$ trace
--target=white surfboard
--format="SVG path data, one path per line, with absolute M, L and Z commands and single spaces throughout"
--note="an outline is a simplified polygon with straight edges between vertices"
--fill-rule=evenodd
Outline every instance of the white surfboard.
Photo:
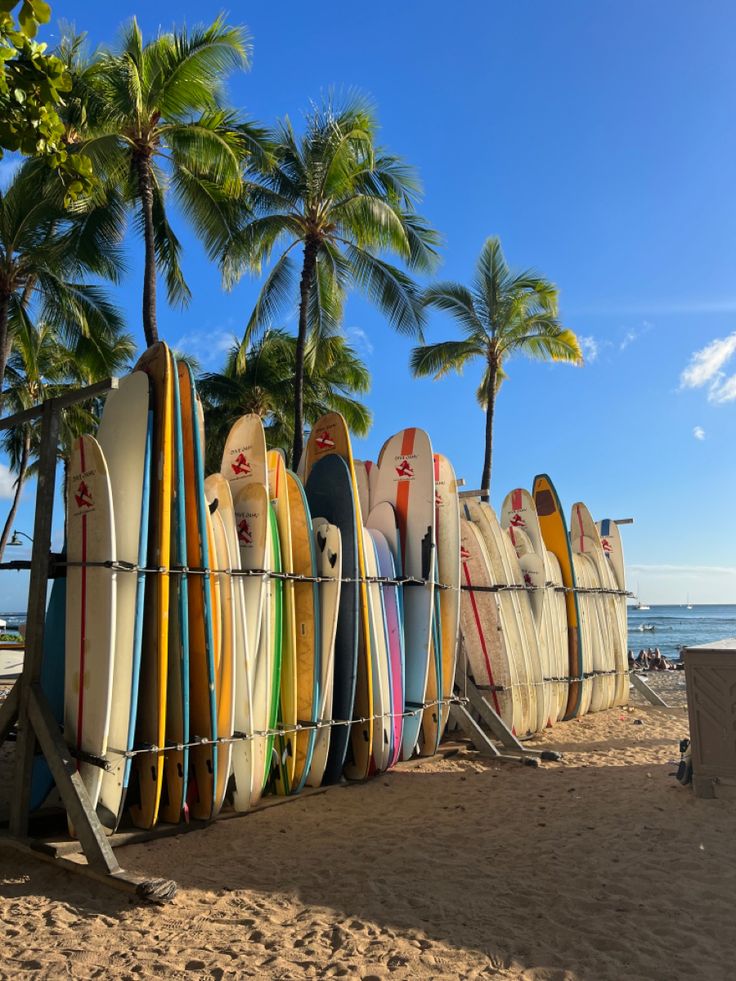
M 102 450 L 94 437 L 86 435 L 75 440 L 69 463 L 67 490 L 67 558 L 69 563 L 67 574 L 64 727 L 66 741 L 71 749 L 102 757 L 107 753 L 113 679 L 116 624 L 117 574 L 111 569 L 85 563 L 108 562 L 116 557 L 116 548 L 112 494 L 107 465 Z M 79 761 L 78 768 L 94 808 L 98 802 L 103 772 L 99 767 Z
M 532 684 L 527 637 L 521 622 L 521 616 L 512 591 L 501 591 L 499 595 L 501 616 L 500 621 L 510 658 L 514 661 L 516 679 L 522 704 L 521 724 L 516 734 L 524 735 L 536 729 L 536 691 Z M 494 584 L 508 586 L 513 582 L 505 560 L 505 549 L 502 532 L 493 511 L 490 506 L 473 499 L 464 499 L 465 515 L 477 525 L 485 544 Z
M 141 523 L 149 417 L 149 378 L 145 372 L 136 371 L 120 381 L 118 389 L 110 392 L 106 399 L 96 440 L 106 460 L 111 489 L 115 531 L 115 554 L 107 556 L 132 565 L 139 563 Z M 134 663 L 136 624 L 143 615 L 143 603 L 137 609 L 138 573 L 122 572 L 116 576 L 116 609 L 113 666 L 113 689 L 108 736 L 108 770 L 102 771 L 100 792 L 97 808 L 99 818 L 107 833 L 113 834 L 120 818 L 129 763 L 122 753 L 133 748 L 136 697 L 139 665 Z
M 253 413 L 242 416 L 233 424 L 224 446 L 222 458 L 221 471 L 231 485 L 231 491 L 234 498 L 241 486 L 250 483 L 258 483 L 268 487 L 268 478 L 265 436 L 262 421 L 259 415 Z
M 355 459 L 353 461 L 361 513 L 364 521 L 370 510 L 370 502 L 369 479 L 368 470 L 365 462 Z
M 319 583 L 321 643 L 320 667 L 321 671 L 320 690 L 321 695 L 318 719 L 323 722 L 331 721 L 334 678 L 335 641 L 341 588 L 342 549 L 340 528 L 320 517 L 312 518 L 317 558 L 318 574 L 323 581 Z M 307 785 L 317 787 L 321 785 L 329 752 L 330 728 L 326 726 L 317 730 Z
M 491 587 L 498 585 L 493 575 L 491 561 L 478 525 L 461 517 L 461 569 L 463 588 L 461 599 L 461 631 L 464 656 L 458 665 L 457 680 L 459 690 L 463 691 L 466 671 L 470 674 L 476 685 L 480 688 L 497 713 L 511 730 L 522 735 L 526 730 L 525 714 L 528 710 L 528 702 L 520 685 L 515 661 L 510 651 L 508 631 L 503 630 L 504 612 L 501 601 L 502 592 L 491 592 Z
M 431 443 L 427 434 L 420 429 L 407 429 L 395 435 L 385 442 L 378 460 L 378 472 L 372 490 L 372 507 L 385 501 L 394 507 L 398 520 L 402 574 L 422 580 L 424 584 L 405 587 L 403 598 L 405 641 L 405 700 L 407 715 L 404 721 L 401 759 L 410 759 L 418 742 L 426 692 L 432 626 L 436 553 L 434 503 L 434 467 Z
M 619 529 L 612 519 L 603 519 L 597 526 L 601 541 L 601 545 L 612 574 L 610 580 L 619 593 L 614 598 L 617 615 L 618 628 L 622 643 L 622 651 L 626 654 L 628 647 L 628 625 L 627 621 L 625 567 L 622 541 Z M 628 674 L 628 659 L 623 666 L 625 670 L 617 677 L 615 705 L 624 705 L 628 703 L 630 686 Z
M 460 604 L 460 522 L 458 487 L 455 472 L 449 460 L 443 454 L 434 454 L 435 474 L 435 502 L 437 545 L 437 578 L 440 583 L 451 588 L 438 590 L 438 597 L 442 638 L 442 698 L 446 702 L 453 696 L 459 634 Z M 440 725 L 440 737 L 446 725 L 449 713 L 449 704 L 443 704 Z

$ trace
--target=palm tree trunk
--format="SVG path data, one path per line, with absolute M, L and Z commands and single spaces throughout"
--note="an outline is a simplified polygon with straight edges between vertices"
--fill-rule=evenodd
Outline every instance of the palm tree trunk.
M 489 387 L 487 398 L 485 434 L 485 449 L 483 469 L 481 481 L 481 501 L 490 502 L 490 487 L 492 460 L 493 436 L 493 427 L 496 392 L 496 379 L 498 367 L 494 360 L 489 362 Z
M 295 356 L 294 399 L 294 426 L 292 460 L 292 468 L 296 471 L 302 454 L 304 421 L 303 417 L 304 363 L 308 324 L 308 299 L 314 276 L 319 244 L 316 239 L 307 238 L 304 247 L 304 256 L 300 287 L 299 323 Z
M 156 310 L 156 260 L 153 212 L 153 175 L 150 156 L 142 153 L 136 159 L 139 190 L 142 201 L 145 254 L 142 315 L 144 332 L 147 345 L 150 346 L 158 341 Z
M 18 508 L 22 489 L 24 483 L 29 461 L 31 440 L 29 431 L 27 430 L 24 436 L 24 440 L 21 455 L 18 476 L 15 485 L 15 491 L 10 510 L 0 537 L 0 560 L 2 560 L 11 529 L 14 523 Z
M 10 304 L 10 296 L 4 293 L 0 298 L 0 414 L 2 414 L 2 410 L 4 399 L 4 394 L 3 392 L 5 371 L 10 349 L 8 333 L 9 308 Z

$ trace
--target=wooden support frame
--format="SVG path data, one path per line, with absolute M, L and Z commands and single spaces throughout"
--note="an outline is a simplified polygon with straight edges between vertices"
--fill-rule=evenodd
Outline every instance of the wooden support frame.
M 653 705 L 659 707 L 670 708 L 669 704 L 656 692 L 649 686 L 641 676 L 637 674 L 635 670 L 630 670 L 629 675 L 630 679 L 635 689 Z
M 151 879 L 121 870 L 71 755 L 40 684 L 46 611 L 46 600 L 51 558 L 51 534 L 56 480 L 60 413 L 65 408 L 118 387 L 117 378 L 109 379 L 46 401 L 40 405 L 0 420 L 0 432 L 41 417 L 40 445 L 23 672 L 0 707 L 0 744 L 16 725 L 16 753 L 8 835 L 0 835 L 0 843 L 48 859 L 40 843 L 29 838 L 28 831 L 34 751 L 38 742 L 78 837 L 88 864 L 52 859 L 66 869 L 110 884 L 149 901 L 163 902 L 173 898 L 177 885 L 169 880 Z

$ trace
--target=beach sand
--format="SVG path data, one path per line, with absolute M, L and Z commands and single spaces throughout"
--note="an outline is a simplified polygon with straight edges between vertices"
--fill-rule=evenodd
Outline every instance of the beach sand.
M 0 850 L 0 977 L 144 978 L 333 977 L 363 978 L 686 979 L 730 977 L 736 940 L 736 841 L 732 803 L 697 799 L 674 780 L 679 739 L 688 732 L 685 708 L 656 709 L 638 702 L 553 728 L 533 744 L 563 750 L 566 759 L 536 769 L 488 763 L 464 747 L 455 756 L 397 770 L 359 786 L 340 787 L 245 817 L 219 821 L 204 830 L 117 850 L 123 867 L 178 880 L 180 891 L 172 904 L 162 907 L 140 906 L 122 895 L 9 851 Z

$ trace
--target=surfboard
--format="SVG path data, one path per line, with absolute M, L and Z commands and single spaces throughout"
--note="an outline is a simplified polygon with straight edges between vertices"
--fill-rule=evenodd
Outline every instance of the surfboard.
M 316 735 L 315 724 L 319 717 L 320 695 L 320 643 L 319 595 L 317 582 L 295 581 L 294 594 L 296 654 L 296 692 L 297 722 L 305 728 L 294 733 L 293 741 L 295 764 L 288 792 L 297 793 L 303 788 L 309 772 Z M 286 474 L 292 541 L 293 569 L 296 575 L 314 579 L 317 575 L 317 562 L 313 528 L 309 507 L 302 483 L 294 473 L 287 470 Z
M 308 440 L 305 455 L 304 473 L 306 482 L 316 462 L 330 455 L 339 455 L 347 465 L 352 485 L 358 570 L 361 581 L 358 588 L 359 606 L 359 643 L 356 680 L 353 707 L 354 718 L 363 720 L 351 728 L 349 754 L 347 758 L 344 773 L 351 779 L 363 779 L 368 775 L 371 763 L 373 731 L 372 710 L 372 678 L 371 637 L 367 587 L 365 581 L 365 566 L 363 532 L 363 520 L 348 428 L 344 418 L 337 412 L 327 414 L 315 423 Z M 318 508 L 319 513 L 332 520 L 324 508 Z
M 381 584 L 371 580 L 368 585 L 369 610 L 371 622 L 372 691 L 373 697 L 372 711 L 373 719 L 373 754 L 371 768 L 372 773 L 382 772 L 386 770 L 391 760 L 391 692 L 390 659 L 388 644 L 388 633 Z M 378 533 L 365 528 L 364 535 L 366 566 L 366 577 L 375 581 L 379 574 L 375 542 L 373 536 Z
M 116 628 L 117 575 L 112 569 L 92 564 L 108 562 L 116 556 L 115 530 L 111 486 L 105 458 L 95 438 L 85 434 L 74 441 L 69 464 L 67 487 L 67 562 L 64 728 L 66 741 L 73 751 L 104 757 L 107 751 L 111 706 Z M 103 769 L 77 759 L 77 767 L 93 807 L 98 805 Z
M 342 549 L 340 529 L 335 525 L 331 524 L 321 517 L 314 517 L 313 524 L 318 575 L 322 581 L 318 585 L 320 608 L 320 698 L 318 721 L 329 724 L 332 718 L 335 647 L 341 586 Z M 325 725 L 317 730 L 309 773 L 306 784 L 315 788 L 321 785 L 327 763 L 330 740 L 330 727 Z
M 601 618 L 606 630 L 603 657 L 605 708 L 617 705 L 617 695 L 620 690 L 620 680 L 625 674 L 628 687 L 627 636 L 621 629 L 621 622 L 614 592 L 617 588 L 614 573 L 606 557 L 597 527 L 587 507 L 579 501 L 573 506 L 571 518 L 571 536 L 574 548 L 590 556 L 596 567 L 600 586 L 604 591 L 597 598 Z
M 160 819 L 177 824 L 185 812 L 189 764 L 189 674 L 188 572 L 180 572 L 171 576 L 170 589 L 170 606 L 166 726 L 166 741 L 168 745 L 181 745 L 183 749 L 173 749 L 166 752 L 164 764 L 164 785 L 159 814 Z M 184 455 L 180 392 L 178 371 L 172 371 L 173 399 L 174 462 L 173 471 L 172 504 L 171 563 L 181 569 L 187 569 L 186 528 L 186 487 L 184 477 Z
M 269 658 L 271 665 L 271 697 L 268 729 L 272 733 L 267 737 L 265 759 L 266 766 L 263 778 L 262 788 L 270 778 L 274 754 L 275 738 L 273 732 L 277 726 L 280 709 L 281 675 L 283 623 L 283 582 L 280 578 L 268 577 L 266 607 L 269 616 L 262 626 L 259 645 L 259 658 Z M 275 573 L 281 573 L 281 554 L 277 520 L 274 506 L 269 503 L 269 532 L 267 558 L 267 568 Z
M 288 794 L 293 782 L 296 763 L 295 746 L 295 730 L 298 719 L 297 702 L 297 660 L 294 579 L 286 579 L 283 584 L 282 601 L 282 628 L 280 694 L 280 721 L 285 731 L 284 735 L 278 737 L 276 745 L 278 757 L 275 786 L 279 793 Z M 270 450 L 267 455 L 269 493 L 275 511 L 279 535 L 282 572 L 293 574 L 294 568 L 288 487 L 283 456 L 275 450 Z
M 250 715 L 246 716 L 245 707 L 237 693 L 235 727 L 240 732 L 263 732 L 269 728 L 271 697 L 272 652 L 268 641 L 261 648 L 260 635 L 269 618 L 266 576 L 249 576 L 242 579 L 242 589 L 245 614 L 246 648 L 248 660 Z M 265 484 L 259 483 L 244 483 L 235 493 L 234 506 L 241 569 L 253 571 L 266 570 L 268 564 L 269 510 L 268 493 Z M 246 810 L 261 792 L 266 761 L 267 743 L 265 737 L 255 736 L 251 742 L 252 766 L 246 787 L 246 773 L 238 762 L 239 751 L 234 750 L 233 767 L 235 775 L 234 805 L 236 810 Z M 236 692 L 245 691 L 245 666 L 238 664 L 236 668 Z
M 148 375 L 137 370 L 121 380 L 118 389 L 110 392 L 106 399 L 97 435 L 97 439 L 106 461 L 110 481 L 115 529 L 115 557 L 118 561 L 145 568 L 148 532 L 148 512 L 150 489 L 151 415 Z M 114 696 L 110 713 L 108 770 L 103 771 L 97 811 L 101 823 L 109 835 L 115 831 L 121 817 L 130 773 L 130 761 L 121 754 L 133 749 L 134 743 L 143 625 L 143 595 L 140 587 L 145 583 L 145 577 L 134 572 L 120 572 L 116 578 L 116 606 L 113 687 Z
M 494 585 L 504 587 L 499 593 L 500 624 L 506 643 L 506 649 L 514 664 L 517 692 L 521 706 L 520 726 L 516 731 L 518 735 L 524 735 L 535 730 L 537 713 L 536 704 L 536 693 L 530 684 L 530 674 L 528 640 L 522 624 L 518 605 L 514 601 L 514 591 L 507 588 L 513 581 L 505 560 L 505 550 L 503 535 L 494 512 L 490 506 L 468 497 L 463 504 L 466 517 L 477 525 L 486 549 L 485 557 L 490 564 L 490 572 Z
M 566 713 L 569 690 L 568 636 L 566 596 L 563 585 L 560 565 L 556 556 L 551 552 L 547 550 L 547 559 L 550 571 L 550 578 L 553 601 L 555 642 L 558 686 L 558 692 L 557 721 L 562 720 Z
M 356 483 L 362 516 L 364 521 L 370 511 L 370 500 L 369 479 L 368 470 L 364 461 L 354 460 Z
M 541 664 L 541 685 L 537 690 L 539 704 L 543 711 L 546 725 L 551 725 L 557 716 L 557 705 L 555 697 L 554 720 L 552 706 L 554 669 L 551 662 L 553 633 L 551 599 L 547 585 L 546 564 L 534 550 L 530 538 L 522 528 L 509 526 L 506 531 L 516 552 L 525 585 L 530 591 L 528 595 L 539 641 L 539 653 Z
M 353 718 L 358 658 L 359 626 L 359 611 L 358 564 L 355 493 L 348 465 L 342 457 L 336 454 L 329 454 L 312 464 L 306 483 L 306 493 L 311 512 L 321 516 L 339 529 L 341 542 L 341 585 L 338 616 L 335 635 L 332 718 L 340 723 L 333 728 L 330 734 L 328 756 L 322 782 L 326 784 L 337 783 L 341 778 L 350 740 L 350 727 L 347 723 Z
M 548 692 L 550 721 L 554 722 L 559 719 L 563 701 L 567 701 L 567 682 L 562 680 L 568 675 L 568 666 L 566 615 L 564 611 L 564 595 L 552 585 L 555 580 L 550 555 L 545 546 L 533 498 L 529 492 L 521 488 L 517 488 L 506 495 L 501 510 L 501 526 L 508 530 L 518 555 L 523 574 L 535 588 L 530 597 L 533 611 L 540 631 L 540 655 L 543 660 L 543 669 L 549 688 Z M 522 536 L 516 535 L 517 530 L 528 538 L 530 549 L 526 548 Z
M 577 594 L 573 591 L 576 587 L 571 548 L 564 517 L 557 493 L 549 477 L 543 473 L 534 478 L 532 493 L 545 545 L 556 557 L 559 563 L 566 600 L 568 640 L 568 674 L 569 680 L 568 701 L 564 716 L 565 720 L 585 714 L 590 702 L 590 685 L 584 680 L 587 668 L 586 653 L 582 645 Z
M 54 717 L 62 726 L 64 717 L 65 674 L 66 577 L 53 579 L 46 614 L 40 683 L 49 703 Z M 30 809 L 35 810 L 41 807 L 54 787 L 54 781 L 45 758 L 39 752 L 34 756 L 33 766 Z M 66 545 L 61 558 L 66 561 Z
M 233 425 L 226 440 L 223 450 L 221 466 L 221 472 L 229 481 L 234 500 L 241 486 L 255 483 L 268 487 L 268 468 L 266 460 L 267 454 L 265 436 L 261 417 L 255 413 L 242 416 Z
M 410 759 L 417 745 L 424 706 L 430 657 L 436 555 L 434 501 L 434 466 L 431 442 L 424 431 L 413 428 L 398 433 L 385 442 L 379 456 L 378 471 L 374 488 L 373 506 L 385 500 L 395 508 L 398 523 L 403 574 L 423 580 L 424 585 L 409 585 L 404 590 L 405 670 L 405 716 L 402 738 L 402 759 Z
M 385 583 L 380 585 L 382 595 L 390 673 L 390 755 L 387 766 L 394 766 L 400 757 L 402 741 L 404 701 L 404 662 L 403 623 L 401 603 L 401 587 L 395 584 Z M 385 502 L 376 507 L 369 516 L 368 525 L 376 551 L 378 575 L 387 580 L 397 579 L 398 575 L 391 545 L 379 525 L 388 525 L 388 534 L 394 533 L 393 548 L 398 549 L 398 532 L 395 513 L 390 505 Z M 386 521 L 382 521 L 382 515 L 386 516 Z
M 171 554 L 171 514 L 173 467 L 173 361 L 168 347 L 161 341 L 147 348 L 137 363 L 136 370 L 145 371 L 150 378 L 154 421 L 149 513 L 148 568 L 169 569 Z M 170 588 L 170 576 L 156 572 L 146 577 L 143 636 L 136 731 L 136 744 L 140 746 L 164 747 L 166 735 L 166 703 L 168 672 L 168 648 Z M 132 822 L 139 827 L 151 829 L 157 822 L 164 772 L 164 753 L 156 751 L 139 755 L 134 760 L 137 802 L 130 809 Z
M 441 454 L 434 454 L 435 485 L 435 504 L 437 547 L 437 579 L 444 587 L 437 592 L 442 643 L 441 698 L 448 701 L 453 696 L 458 644 L 460 609 L 460 545 L 458 485 L 454 470 L 449 460 Z M 441 705 L 435 752 L 439 745 L 439 741 L 447 723 L 449 704 Z
M 198 398 L 190 368 L 185 362 L 177 362 L 180 393 L 186 493 L 186 542 L 188 563 L 191 570 L 204 570 L 190 575 L 188 594 L 190 727 L 191 738 L 212 740 L 217 738 L 217 712 L 215 646 L 214 578 L 208 570 L 213 569 L 212 536 L 212 520 L 205 496 L 204 479 L 204 456 L 199 423 Z M 213 816 L 217 760 L 213 746 L 205 744 L 191 748 L 187 806 L 193 817 L 206 820 Z
M 573 547 L 573 564 L 578 590 L 578 601 L 581 614 L 581 621 L 584 645 L 588 653 L 587 662 L 588 667 L 587 680 L 589 687 L 589 698 L 586 712 L 598 712 L 606 707 L 604 641 L 606 626 L 600 619 L 601 613 L 598 596 L 590 591 L 601 588 L 595 567 L 589 556 L 578 552 Z
M 490 591 L 496 584 L 484 539 L 478 526 L 466 518 L 460 518 L 461 544 L 461 566 L 463 589 L 461 597 L 461 632 L 463 639 L 464 660 L 458 673 L 458 686 L 462 692 L 466 669 L 470 673 L 475 683 L 492 705 L 495 711 L 513 732 L 523 732 L 525 707 L 514 660 L 509 649 L 509 635 L 503 628 L 503 615 L 500 599 L 503 593 Z
M 205 491 L 212 516 L 212 524 L 217 587 L 214 593 L 219 600 L 220 621 L 219 646 L 216 633 L 216 682 L 218 739 L 231 740 L 233 735 L 235 711 L 235 682 L 236 662 L 245 658 L 241 597 L 236 587 L 242 581 L 228 572 L 236 567 L 237 558 L 232 551 L 235 541 L 231 494 L 226 480 L 219 473 L 205 478 Z M 218 813 L 222 806 L 231 769 L 233 742 L 223 742 L 217 746 L 217 775 L 215 786 L 214 814 Z M 246 759 L 238 762 L 247 769 L 248 784 L 251 776 L 250 763 L 250 746 L 245 740 L 234 745 L 245 750 Z M 247 690 L 239 693 L 247 713 L 249 708 Z M 228 527 L 233 524 L 232 535 Z
M 602 548 L 610 567 L 612 575 L 610 579 L 620 593 L 614 597 L 619 631 L 622 641 L 622 649 L 626 654 L 628 647 L 628 625 L 627 621 L 625 569 L 622 540 L 619 529 L 615 522 L 609 519 L 605 519 L 597 524 L 600 536 Z M 628 703 L 630 686 L 628 674 L 628 659 L 623 666 L 626 672 L 617 675 L 615 698 L 615 705 L 624 705 Z

